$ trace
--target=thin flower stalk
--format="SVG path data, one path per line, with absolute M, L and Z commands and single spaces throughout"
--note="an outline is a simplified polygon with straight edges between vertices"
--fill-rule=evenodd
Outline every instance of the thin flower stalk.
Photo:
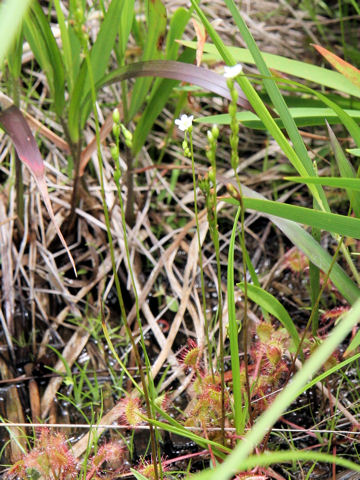
M 245 384 L 250 424 L 252 424 L 253 420 L 251 404 L 251 400 L 248 358 L 248 336 L 249 324 L 247 310 L 248 312 L 247 275 L 245 233 L 245 210 L 243 201 L 243 197 L 241 185 L 237 170 L 239 163 L 238 151 L 239 131 L 239 123 L 236 117 L 238 92 L 236 88 L 235 89 L 234 79 L 242 70 L 239 65 L 235 65 L 231 70 L 232 75 L 229 74 L 229 71 L 225 72 L 225 77 L 228 73 L 227 85 L 230 91 L 232 99 L 229 106 L 229 112 L 231 119 L 230 127 L 231 129 L 230 141 L 231 149 L 231 163 L 237 182 L 239 190 L 238 198 L 240 203 L 241 210 L 240 215 L 241 227 L 240 242 L 242 253 L 243 274 L 244 288 L 244 310 L 243 333 L 244 354 L 245 364 Z
M 153 407 L 155 390 L 151 376 L 151 365 L 147 353 L 140 315 L 139 301 L 133 271 L 131 265 L 130 254 L 126 230 L 126 223 L 124 205 L 123 205 L 120 182 L 121 174 L 119 156 L 120 128 L 125 138 L 125 142 L 129 148 L 132 146 L 132 134 L 127 130 L 125 126 L 120 123 L 119 114 L 115 109 L 113 116 L 114 123 L 113 132 L 116 142 L 116 153 L 113 149 L 113 154 L 117 153 L 114 157 L 116 167 L 114 177 L 118 192 L 120 206 L 126 256 L 132 284 L 135 300 L 137 321 L 140 333 L 140 340 L 145 360 L 145 367 L 148 383 L 146 379 L 141 363 L 140 355 L 130 328 L 127 322 L 125 308 L 123 303 L 120 285 L 119 287 L 123 308 L 122 312 L 124 316 L 124 321 L 127 327 L 128 334 L 132 342 L 136 358 L 137 365 L 140 373 L 142 383 L 148 418 L 151 419 L 155 418 L 155 412 Z M 158 449 L 157 435 L 155 431 L 156 427 L 149 423 L 152 453 L 152 457 L 154 460 L 154 474 L 155 480 L 159 477 L 157 457 Z
M 211 131 L 208 132 L 209 148 L 207 152 L 207 156 L 211 164 L 208 175 L 208 180 L 209 184 L 207 190 L 206 201 L 208 216 L 209 227 L 215 250 L 217 269 L 218 293 L 218 298 L 217 317 L 219 321 L 219 338 L 220 348 L 219 367 L 221 382 L 221 428 L 222 442 L 224 445 L 225 439 L 225 389 L 224 366 L 224 340 L 223 317 L 223 309 L 221 281 L 220 246 L 218 230 L 217 211 L 216 175 L 216 149 L 219 132 L 217 125 L 214 125 Z

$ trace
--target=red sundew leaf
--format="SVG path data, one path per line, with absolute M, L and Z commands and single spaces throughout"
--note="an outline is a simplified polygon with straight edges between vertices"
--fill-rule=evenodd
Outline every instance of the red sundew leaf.
M 315 44 L 312 44 L 319 53 L 337 70 L 341 73 L 356 86 L 360 88 L 360 71 L 355 67 L 342 59 L 333 53 L 329 51 L 323 47 Z
M 63 236 L 56 222 L 48 193 L 45 176 L 45 166 L 36 142 L 27 123 L 19 109 L 13 104 L 9 106 L 9 100 L 1 94 L 0 99 L 0 106 L 3 105 L 8 108 L 0 112 L 0 123 L 12 140 L 20 160 L 27 166 L 33 175 L 46 207 L 51 220 L 54 224 L 58 236 L 67 253 L 76 275 L 76 269 L 74 260 Z

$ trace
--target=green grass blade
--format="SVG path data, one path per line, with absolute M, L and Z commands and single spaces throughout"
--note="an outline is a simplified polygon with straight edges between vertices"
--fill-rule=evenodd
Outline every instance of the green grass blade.
M 167 20 L 166 10 L 162 0 L 147 0 L 147 23 L 146 27 L 147 31 L 147 37 L 145 41 L 144 51 L 142 57 L 142 61 L 161 58 L 162 44 L 165 37 Z M 136 80 L 132 93 L 132 97 L 129 112 L 129 118 L 131 119 L 138 112 L 148 93 L 152 80 L 144 78 Z
M 248 470 L 260 466 L 276 465 L 277 466 L 282 463 L 288 463 L 297 461 L 301 461 L 313 462 L 317 465 L 319 462 L 324 463 L 334 464 L 348 469 L 352 472 L 360 472 L 360 468 L 359 464 L 343 458 L 339 456 L 335 456 L 331 454 L 318 451 L 309 451 L 290 449 L 285 451 L 268 452 L 257 455 L 252 455 L 242 462 L 241 467 L 242 470 Z
M 332 257 L 316 242 L 312 236 L 296 223 L 273 215 L 263 214 L 268 218 L 287 236 L 289 240 L 307 256 L 309 260 L 319 267 L 322 271 L 326 272 L 330 269 L 332 262 Z M 360 290 L 339 265 L 335 264 L 331 270 L 330 279 L 339 291 L 349 303 L 353 304 L 360 296 Z M 252 198 L 266 200 L 263 196 L 243 185 L 242 186 L 243 194 Z M 236 200 L 231 199 L 234 205 L 239 205 Z
M 286 138 L 277 125 L 264 104 L 258 94 L 244 74 L 237 77 L 238 83 L 257 114 L 289 160 L 301 175 L 305 176 L 304 174 L 306 171 L 306 176 L 310 176 L 314 175 L 313 167 L 311 162 L 303 159 L 301 160 Z M 190 0 L 223 59 L 229 65 L 234 65 L 235 61 L 216 32 L 199 7 L 196 0 Z M 321 188 L 313 187 L 310 186 L 309 188 L 316 201 L 323 209 L 328 210 L 327 200 Z
M 326 95 L 292 80 L 280 79 L 274 79 L 278 82 L 287 86 L 294 87 L 300 91 L 317 97 L 320 103 L 314 100 L 302 97 L 287 96 L 286 100 L 289 105 L 289 111 L 293 118 L 297 126 L 301 127 L 305 126 L 322 125 L 325 123 L 325 118 L 330 123 L 338 123 L 342 122 L 358 146 L 360 146 L 360 128 L 357 122 L 360 120 L 360 110 L 353 109 L 344 109 L 338 104 L 344 103 L 342 97 L 336 96 L 334 101 Z M 263 123 L 254 114 L 245 116 L 241 113 L 238 118 L 241 121 L 247 122 L 246 126 L 257 128 L 265 128 Z M 218 116 L 207 117 L 211 122 L 220 123 L 229 123 L 230 119 L 227 114 Z M 281 129 L 283 127 L 283 123 L 281 119 L 274 119 Z M 321 103 L 327 105 L 328 109 L 322 108 Z M 200 123 L 203 119 L 197 119 Z M 301 103 L 301 107 L 296 106 Z
M 360 239 L 360 219 L 349 217 L 342 215 L 319 211 L 303 207 L 280 203 L 275 201 L 257 199 L 244 197 L 243 200 L 246 209 L 254 210 L 260 212 L 283 218 L 302 224 L 318 228 L 341 235 L 350 237 Z M 235 201 L 231 198 L 224 198 L 223 201 L 233 204 L 239 204 Z
M 231 358 L 231 367 L 233 383 L 234 413 L 234 423 L 237 435 L 243 434 L 244 430 L 244 423 L 246 415 L 244 414 L 242 396 L 242 391 L 240 371 L 238 338 L 240 329 L 236 317 L 234 287 L 234 251 L 237 227 L 241 210 L 239 207 L 234 220 L 234 224 L 229 245 L 227 276 L 227 289 L 228 295 L 227 299 L 229 323 L 229 335 Z
M 154 419 L 150 419 L 144 416 L 143 419 L 155 426 L 156 426 L 165 431 L 171 432 L 189 439 L 195 442 L 203 448 L 208 448 L 210 445 L 213 449 L 214 453 L 221 458 L 225 458 L 225 452 L 229 454 L 231 450 L 227 447 L 220 444 L 214 441 L 200 436 L 188 429 L 168 415 L 164 415 L 163 411 L 157 409 L 162 416 L 163 414 L 169 423 L 167 423 Z
M 54 100 L 54 107 L 57 114 L 61 117 L 65 104 L 65 99 L 64 95 L 65 89 L 65 82 L 64 67 L 60 50 L 57 44 L 47 19 L 39 3 L 34 1 L 24 24 L 24 33 L 41 68 L 46 74 L 50 90 Z
M 298 395 L 300 395 L 315 385 L 315 384 L 319 382 L 342 369 L 351 363 L 356 361 L 356 360 L 360 358 L 360 353 L 359 353 L 339 363 L 333 367 L 327 370 L 314 378 L 303 387 L 298 393 Z M 349 345 L 348 349 L 348 351 L 350 347 Z
M 54 4 L 56 11 L 57 21 L 60 28 L 61 38 L 62 43 L 63 59 L 68 83 L 68 87 L 70 91 L 72 90 L 74 81 L 75 79 L 74 74 L 73 55 L 69 33 L 68 29 L 65 22 L 65 18 L 60 4 L 60 0 L 55 0 Z
M 355 10 L 358 16 L 359 14 L 360 16 L 360 7 L 356 1 L 354 0 L 349 0 Z
M 182 36 L 187 25 L 191 17 L 192 13 L 192 9 L 185 9 L 180 7 L 173 13 L 171 18 L 169 27 L 169 31 L 166 38 L 166 46 L 165 53 L 166 59 L 170 60 L 174 60 L 178 57 L 178 53 L 180 46 L 178 41 Z
M 307 183 L 319 184 L 336 188 L 345 188 L 353 190 L 360 191 L 360 179 L 356 178 L 345 178 L 323 177 L 296 177 L 290 176 L 288 177 L 284 177 L 284 180 L 300 183 L 304 183 L 309 184 Z
M 67 89 L 71 98 L 76 84 L 76 80 L 78 77 L 83 58 L 81 53 L 82 49 L 79 37 L 74 28 L 72 22 L 64 20 L 65 23 L 61 29 L 67 30 L 60 34 L 66 38 L 64 46 L 64 40 L 62 39 L 63 58 L 66 74 Z
M 0 65 L 1 65 L 14 40 L 29 6 L 30 6 L 31 0 L 6 0 L 0 3 Z
M 320 292 L 321 285 L 320 284 L 320 270 L 317 265 L 310 261 L 309 264 L 309 282 L 311 303 L 312 315 L 312 332 L 315 337 L 318 333 L 319 315 L 319 304 L 318 300 Z M 315 241 L 319 243 L 321 242 L 321 230 L 316 227 L 312 227 L 311 234 Z
M 346 110 L 344 109 L 325 95 L 321 93 L 306 87 L 304 90 L 310 93 L 314 93 L 321 101 L 333 110 L 333 111 L 339 118 L 350 134 L 353 138 L 357 146 L 360 146 L 360 128 L 358 124 L 355 120 L 352 115 L 353 110 Z M 340 99 L 336 100 L 339 101 Z
M 272 295 L 261 288 L 254 285 L 248 284 L 248 295 L 250 299 L 270 314 L 278 319 L 286 329 L 293 340 L 296 348 L 298 347 L 300 341 L 298 333 L 296 328 L 290 316 L 287 311 L 281 303 Z M 244 292 L 244 283 L 242 282 L 237 284 Z
M 220 478 L 223 480 L 229 479 L 241 469 L 249 466 L 250 459 L 249 456 L 284 411 L 288 408 L 298 395 L 298 392 L 308 383 L 308 379 L 319 369 L 338 346 L 346 337 L 350 332 L 353 326 L 357 324 L 360 313 L 360 300 L 358 300 L 349 312 L 333 330 L 328 337 L 316 350 L 295 375 L 285 388 L 276 398 L 269 408 L 260 416 L 253 427 L 239 443 L 225 461 L 212 471 L 208 470 L 199 474 L 194 477 L 198 480 L 215 480 Z M 312 452 L 292 452 L 284 452 L 288 457 L 294 459 L 295 453 L 300 454 L 307 454 Z M 328 455 L 329 461 L 343 461 L 345 460 Z M 355 468 L 360 471 L 359 465 L 355 465 L 350 468 Z M 281 459 L 277 457 L 277 463 Z
M 303 207 L 285 204 L 274 201 L 244 198 L 244 206 L 248 209 L 270 214 L 296 222 L 318 228 L 341 235 L 359 239 L 360 237 L 360 219 L 349 217 L 342 215 L 319 211 Z
M 103 76 L 108 66 L 111 53 L 118 33 L 119 23 L 119 19 L 123 19 L 127 10 L 123 8 L 127 4 L 128 0 L 119 1 L 117 0 L 112 0 L 112 1 L 107 10 L 95 42 L 90 53 L 90 59 L 95 85 Z M 82 99 L 90 96 L 91 87 L 89 75 L 86 76 L 85 84 L 80 87 L 83 89 L 82 95 Z M 81 117 L 81 126 L 84 126 L 89 114 L 91 107 L 91 101 L 89 100 L 88 108 L 83 110 Z
M 22 65 L 22 57 L 24 41 L 22 29 L 20 28 L 16 35 L 12 45 L 7 54 L 7 66 L 11 75 L 12 79 L 16 81 L 20 78 Z
M 110 55 L 115 43 L 119 26 L 119 19 L 121 19 L 124 13 L 123 8 L 128 0 L 123 1 L 113 0 L 108 8 L 95 42 L 90 52 L 90 60 L 95 84 L 104 76 L 108 66 Z M 92 107 L 91 96 L 91 87 L 90 76 L 88 71 L 87 62 L 83 61 L 71 95 L 69 111 L 69 130 L 74 142 L 78 141 L 79 129 L 83 127 L 90 113 Z
M 128 0 L 124 1 L 112 0 L 107 10 L 95 42 L 90 53 L 90 59 L 94 77 L 94 83 L 96 84 L 103 76 L 108 66 L 110 55 L 113 48 L 118 31 L 119 21 L 124 15 L 123 9 L 128 2 Z M 90 80 L 88 80 L 85 86 L 85 91 L 83 95 L 84 97 L 90 89 Z
M 118 30 L 119 39 L 118 40 L 118 46 L 120 57 L 124 59 L 126 49 L 128 42 L 128 40 L 133 22 L 134 14 L 134 6 L 135 0 L 123 0 L 123 8 L 121 17 L 118 20 L 119 25 Z
M 356 178 L 356 174 L 351 164 L 346 157 L 331 127 L 327 124 L 331 145 L 333 150 L 340 173 L 341 177 Z M 347 194 L 351 205 L 357 218 L 360 218 L 360 200 L 359 196 L 354 193 L 351 189 L 346 189 Z
M 350 344 L 346 350 L 345 355 L 347 355 L 352 351 L 357 348 L 360 344 L 360 331 L 358 331 L 355 336 L 352 340 Z
M 253 57 L 257 67 L 260 73 L 263 77 L 263 84 L 287 131 L 290 139 L 292 141 L 294 149 L 305 168 L 311 176 L 315 176 L 313 165 L 306 148 L 293 119 L 275 81 L 271 77 L 271 73 L 266 64 L 259 49 L 233 0 L 224 0 L 239 30 Z M 323 193 L 322 198 L 325 207 L 327 202 Z M 320 189 L 318 194 L 321 194 Z
M 338 114 L 329 108 L 309 107 L 292 107 L 288 110 L 295 123 L 298 127 L 303 127 L 325 125 L 325 119 L 331 124 L 344 123 L 342 113 Z M 267 128 L 259 118 L 259 117 L 252 112 L 245 112 L 237 112 L 237 120 L 246 127 L 262 130 Z M 230 124 L 230 118 L 229 114 L 221 114 L 204 117 L 200 117 L 196 119 L 196 122 L 223 125 Z M 360 122 L 360 110 L 352 110 L 346 109 L 341 111 L 356 124 L 355 120 Z M 284 128 L 284 122 L 279 118 L 275 118 L 274 121 L 279 128 Z
M 268 67 L 289 75 L 293 75 L 297 77 L 317 84 L 323 86 L 360 98 L 360 88 L 355 86 L 341 74 L 332 70 L 296 60 L 291 59 L 277 55 L 261 52 L 262 55 Z M 237 63 L 242 63 L 255 64 L 253 57 L 248 49 L 229 46 L 226 47 Z M 213 60 L 218 61 L 222 58 L 214 44 L 205 43 L 204 48 L 204 52 L 210 54 L 203 57 L 205 58 L 209 57 Z M 181 44 L 190 48 L 196 49 L 196 42 L 192 41 L 181 41 Z
M 266 53 L 260 52 L 269 67 L 298 77 L 307 79 L 322 85 L 329 86 L 340 91 L 345 91 L 353 95 L 357 92 L 352 92 L 353 86 L 349 81 L 340 74 L 336 72 L 309 64 Z M 358 146 L 360 146 L 360 128 L 351 116 L 358 118 L 358 114 L 351 110 L 346 112 L 335 102 L 331 100 L 328 96 L 323 94 L 292 80 L 280 79 L 273 79 L 282 83 L 293 85 L 301 89 L 318 97 L 320 100 L 331 108 L 346 127 Z M 227 47 L 238 61 L 243 61 L 247 63 L 255 63 L 251 55 L 249 50 L 232 47 Z M 317 124 L 314 118 L 308 124 L 306 120 L 306 114 L 311 114 L 308 110 L 302 118 L 297 118 L 293 115 L 295 121 L 297 126 L 308 126 Z M 221 58 L 214 45 L 209 44 L 205 44 L 204 50 L 213 52 L 217 59 Z M 336 117 L 333 112 L 329 112 L 333 119 L 326 117 L 329 123 L 336 123 Z M 196 42 L 180 42 L 183 44 L 192 48 L 196 48 Z M 246 58 L 238 58 L 239 52 L 244 53 Z M 338 97 L 337 102 L 342 102 L 342 97 Z M 357 96 L 360 96 L 360 89 L 358 89 Z M 319 122 L 323 123 L 323 119 L 319 119 Z M 345 86 L 350 86 L 349 90 Z M 259 123 L 256 125 L 264 125 Z M 335 78 L 332 77 L 335 73 Z M 313 114 L 316 115 L 315 110 Z

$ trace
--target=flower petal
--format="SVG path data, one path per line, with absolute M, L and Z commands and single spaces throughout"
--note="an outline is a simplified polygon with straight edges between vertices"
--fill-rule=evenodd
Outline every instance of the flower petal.
M 233 66 L 225 66 L 224 69 L 224 77 L 227 78 L 234 78 L 242 72 L 242 66 L 241 64 L 237 64 Z

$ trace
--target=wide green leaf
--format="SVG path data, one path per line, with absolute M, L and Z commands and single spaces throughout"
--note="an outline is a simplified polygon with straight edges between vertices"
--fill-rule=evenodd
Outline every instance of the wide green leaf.
M 54 100 L 54 107 L 57 114 L 61 116 L 65 103 L 65 82 L 64 67 L 60 50 L 55 39 L 47 19 L 39 3 L 34 1 L 24 23 L 24 33 L 39 64 L 46 75 L 51 93 Z
M 32 0 L 11 0 L 0 2 L 0 65 L 1 65 L 21 25 L 24 16 Z
M 343 123 L 342 119 L 330 108 L 308 107 L 291 107 L 289 111 L 297 126 L 301 127 L 325 125 L 325 119 L 331 124 L 336 124 Z M 237 120 L 246 127 L 263 130 L 267 128 L 257 115 L 252 112 L 237 112 Z M 219 125 L 224 124 L 229 125 L 231 120 L 229 114 L 220 114 L 218 115 L 213 115 L 196 119 L 196 122 L 213 124 L 214 123 Z M 360 110 L 355 110 L 345 109 L 344 112 L 351 118 L 360 122 Z M 281 118 L 275 118 L 274 120 L 279 127 L 280 128 L 284 128 L 284 124 Z
M 349 189 L 353 190 L 360 191 L 360 179 L 356 178 L 320 177 L 296 177 L 290 176 L 288 177 L 284 177 L 285 180 L 299 183 L 312 184 L 319 184 L 332 187 L 339 188 Z
M 128 0 L 120 1 L 116 0 L 112 0 L 108 8 L 105 16 L 94 44 L 91 49 L 90 54 L 90 60 L 93 79 L 96 84 L 104 75 L 108 66 L 110 55 L 114 46 L 118 31 L 118 23 L 123 14 L 123 9 Z M 83 60 L 81 67 L 71 94 L 69 112 L 68 116 L 69 120 L 69 130 L 73 141 L 76 142 L 79 136 L 79 131 L 84 125 L 88 117 L 92 107 L 91 96 L 91 89 L 90 76 L 88 70 L 87 62 Z
M 119 39 L 118 40 L 120 57 L 123 58 L 125 54 L 126 48 L 128 43 L 128 39 L 131 29 L 133 23 L 134 13 L 134 6 L 135 0 L 127 0 L 122 2 L 123 4 L 123 8 L 121 17 L 118 20 L 119 23 L 118 30 Z
M 360 219 L 345 216 L 298 206 L 285 204 L 274 201 L 249 198 L 244 197 L 243 200 L 245 208 L 273 215 L 293 221 L 302 224 L 319 228 L 323 230 L 358 239 L 360 239 Z
M 356 109 L 354 103 L 359 107 L 359 102 L 349 101 L 340 96 L 325 94 L 313 89 L 293 80 L 283 79 L 273 77 L 275 81 L 285 86 L 289 86 L 296 89 L 305 94 L 304 96 L 290 96 L 284 97 L 291 113 L 297 126 L 304 126 L 319 125 L 324 123 L 324 116 L 329 123 L 343 123 L 358 147 L 360 145 L 360 128 L 357 122 L 359 121 L 358 116 L 359 109 Z M 254 128 L 264 128 L 264 125 L 259 118 L 252 115 L 247 116 L 245 111 L 243 116 L 239 115 L 239 120 L 247 126 Z M 211 120 L 211 124 L 215 119 L 215 124 L 218 118 L 220 124 L 224 121 L 222 115 L 197 119 L 199 122 Z M 275 119 L 281 129 L 283 125 L 282 119 Z M 324 104 L 330 109 L 323 109 L 322 104 Z M 317 97 L 317 101 L 308 95 Z M 247 117 L 251 117 L 250 121 L 247 121 Z M 319 119 L 316 118 L 320 112 Z M 229 123 L 226 118 L 225 123 Z M 346 108 L 351 106 L 352 108 Z
M 327 272 L 331 268 L 330 278 L 338 290 L 349 303 L 353 304 L 360 296 L 360 290 L 336 262 L 332 267 L 332 258 L 311 235 L 307 232 L 298 224 L 290 220 L 266 213 L 260 213 L 268 218 L 287 236 L 289 240 L 307 256 L 311 262 L 318 266 L 322 271 Z M 254 199 L 266 200 L 262 195 L 247 187 L 242 185 L 243 194 Z M 237 200 L 231 198 L 227 200 L 233 204 L 238 206 L 239 204 Z
M 162 0 L 147 0 L 147 23 L 146 28 L 147 34 L 147 38 L 145 39 L 144 50 L 142 57 L 142 61 L 157 59 L 161 58 L 162 54 L 162 48 L 166 33 L 167 16 L 165 7 Z M 130 103 L 129 116 L 130 120 L 138 112 L 148 93 L 151 84 L 151 80 L 146 78 L 141 78 L 136 81 L 132 91 L 131 104 Z
M 300 78 L 304 79 L 317 84 L 360 98 L 360 89 L 354 85 L 344 76 L 337 72 L 301 61 L 290 59 L 282 56 L 261 52 L 264 59 L 269 68 Z M 255 64 L 253 57 L 248 49 L 230 46 L 226 46 L 236 62 L 244 63 Z M 203 50 L 209 54 L 207 58 L 218 61 L 222 59 L 215 45 L 206 42 Z M 196 49 L 196 42 L 192 41 L 180 41 L 183 45 L 191 48 Z
M 328 130 L 331 144 L 335 157 L 340 173 L 342 177 L 351 177 L 356 178 L 356 174 L 354 169 L 349 161 L 345 155 L 333 131 L 327 122 Z M 351 189 L 346 189 L 347 194 L 350 201 L 350 204 L 354 211 L 356 217 L 360 218 L 360 200 L 359 196 L 354 193 Z

